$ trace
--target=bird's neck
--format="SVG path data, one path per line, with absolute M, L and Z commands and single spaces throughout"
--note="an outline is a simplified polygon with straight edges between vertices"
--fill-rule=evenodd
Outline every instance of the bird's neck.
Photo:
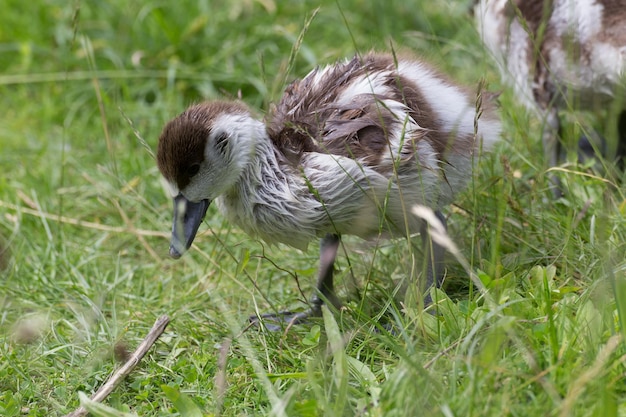
M 317 237 L 316 231 L 312 224 L 319 224 L 320 202 L 308 192 L 307 184 L 300 172 L 275 146 L 272 140 L 265 131 L 256 136 L 249 161 L 245 166 L 236 184 L 227 193 L 222 194 L 216 202 L 221 211 L 232 223 L 236 224 L 248 234 L 260 238 L 269 243 L 285 243 L 298 248 L 305 249 L 309 241 Z
M 242 169 L 238 180 L 225 197 L 231 201 L 240 200 L 247 205 L 246 201 L 252 199 L 259 199 L 258 191 L 267 187 L 286 182 L 288 177 L 284 171 L 286 167 L 267 132 L 264 124 L 259 121 L 249 126 L 247 133 L 246 154 L 239 156 L 247 161 L 242 165 Z

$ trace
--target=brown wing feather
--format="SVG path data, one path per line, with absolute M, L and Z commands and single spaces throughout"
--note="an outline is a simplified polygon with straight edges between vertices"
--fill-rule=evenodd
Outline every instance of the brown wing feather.
M 268 133 L 278 148 L 296 164 L 302 152 L 322 152 L 359 159 L 369 165 L 376 165 L 383 153 L 388 150 L 388 132 L 400 122 L 385 106 L 381 101 L 390 99 L 405 104 L 410 110 L 410 114 L 419 125 L 429 132 L 429 138 L 437 152 L 443 153 L 446 149 L 448 136 L 440 134 L 436 121 L 431 118 L 433 111 L 419 92 L 416 86 L 396 72 L 393 55 L 369 54 L 363 57 L 356 57 L 345 63 L 337 64 L 320 77 L 318 68 L 302 80 L 298 80 L 288 86 L 282 99 L 272 110 L 268 118 Z M 372 94 L 360 94 L 347 104 L 337 104 L 338 98 L 353 81 L 362 77 L 370 76 L 377 72 L 385 72 L 389 74 L 384 82 L 388 88 L 388 95 L 383 97 Z M 415 145 L 406 147 L 414 150 Z

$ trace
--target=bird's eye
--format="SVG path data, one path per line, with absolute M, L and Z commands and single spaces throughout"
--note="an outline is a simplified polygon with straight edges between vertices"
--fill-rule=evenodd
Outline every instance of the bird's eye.
M 189 177 L 193 177 L 194 176 L 199 172 L 200 168 L 200 164 L 194 163 L 196 164 L 192 164 L 188 169 L 188 173 Z
M 227 142 L 228 137 L 228 133 L 223 132 L 216 135 L 215 140 L 216 147 L 221 150 L 223 150 Z

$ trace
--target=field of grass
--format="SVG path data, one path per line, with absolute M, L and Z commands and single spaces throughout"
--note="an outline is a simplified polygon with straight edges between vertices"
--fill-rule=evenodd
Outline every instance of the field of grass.
M 317 248 L 304 253 L 284 246 L 269 247 L 227 224 L 212 206 L 192 251 L 176 262 L 167 256 L 172 202 L 161 181 L 153 156 L 162 125 L 194 101 L 219 97 L 239 97 L 262 113 L 292 78 L 305 75 L 312 67 L 371 49 L 409 49 L 430 60 L 459 81 L 475 87 L 483 78 L 489 90 L 503 89 L 491 61 L 482 48 L 469 15 L 469 2 L 328 0 L 155 1 L 5 0 L 0 18 L 0 372 L 0 416 L 61 416 L 80 406 L 79 393 L 92 394 L 118 365 L 123 352 L 134 350 L 159 315 L 168 314 L 172 320 L 165 333 L 131 375 L 105 400 L 106 409 L 94 410 L 92 415 L 185 416 L 626 416 L 626 257 L 626 188 L 612 177 L 598 177 L 586 168 L 570 164 L 557 172 L 567 188 L 566 198 L 551 200 L 540 142 L 540 127 L 505 89 L 500 99 L 505 130 L 500 148 L 482 162 L 470 187 L 447 212 L 450 236 L 469 265 L 468 270 L 450 255 L 444 289 L 437 293 L 438 315 L 422 312 L 413 304 L 393 301 L 394 286 L 406 278 L 411 252 L 403 240 L 374 244 L 348 238 L 338 264 L 339 293 L 347 301 L 345 310 L 283 333 L 246 328 L 250 313 L 304 308 L 315 279 Z M 470 279 L 470 270 L 485 288 Z

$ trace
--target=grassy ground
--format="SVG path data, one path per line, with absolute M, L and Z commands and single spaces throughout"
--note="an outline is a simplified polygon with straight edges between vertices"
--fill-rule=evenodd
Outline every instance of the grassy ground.
M 451 256 L 444 291 L 439 293 L 439 316 L 389 301 L 395 284 L 406 276 L 409 252 L 402 241 L 373 245 L 349 238 L 339 264 L 340 292 L 347 301 L 345 311 L 283 334 L 244 328 L 250 313 L 303 307 L 315 277 L 316 253 L 262 245 L 228 224 L 211 208 L 194 249 L 178 262 L 167 258 L 171 208 L 152 155 L 162 125 L 190 103 L 205 98 L 238 96 L 262 112 L 291 78 L 304 75 L 312 66 L 370 49 L 409 48 L 430 59 L 458 80 L 474 86 L 483 77 L 492 91 L 501 88 L 490 61 L 481 47 L 463 2 L 272 1 L 163 2 L 6 0 L 0 18 L 0 256 L 0 416 L 48 416 L 65 414 L 79 405 L 79 392 L 92 393 L 116 366 L 116 352 L 134 349 L 158 316 L 167 313 L 173 320 L 153 351 L 106 401 L 108 407 L 142 416 L 182 415 L 375 416 L 441 415 L 446 416 L 626 416 L 625 352 L 623 325 L 626 315 L 626 191 L 571 164 L 559 173 L 569 193 L 559 201 L 549 199 L 537 122 L 528 117 L 506 90 L 501 97 L 506 137 L 495 155 L 483 161 L 475 181 L 448 213 L 451 236 L 488 291 L 482 294 Z M 293 62 L 288 58 L 304 27 L 316 11 Z M 378 325 L 379 319 L 403 330 L 390 334 Z

